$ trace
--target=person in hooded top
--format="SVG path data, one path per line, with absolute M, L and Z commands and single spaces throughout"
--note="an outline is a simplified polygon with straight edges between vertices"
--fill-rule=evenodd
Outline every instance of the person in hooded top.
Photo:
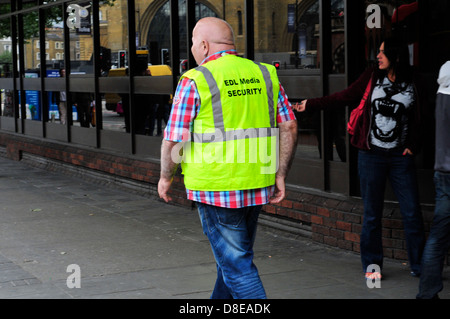
M 436 127 L 435 172 L 434 179 L 436 192 L 435 211 L 432 225 L 428 239 L 423 253 L 422 268 L 422 272 L 419 285 L 418 299 L 434 299 L 439 298 L 438 293 L 443 289 L 442 274 L 445 255 L 450 246 L 450 137 L 450 61 L 448 61 L 441 67 L 438 80 L 439 88 L 436 99 L 436 111 L 435 109 Z

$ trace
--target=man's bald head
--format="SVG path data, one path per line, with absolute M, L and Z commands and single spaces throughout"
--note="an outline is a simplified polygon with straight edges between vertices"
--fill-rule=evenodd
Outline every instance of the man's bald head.
M 203 38 L 212 43 L 223 44 L 234 45 L 234 34 L 232 29 L 230 25 L 225 21 L 221 19 L 212 17 L 208 17 L 202 19 L 198 21 L 194 30 L 196 30 Z
M 234 38 L 234 33 L 230 25 L 225 21 L 221 19 L 212 17 L 207 17 L 198 21 L 193 31 L 192 46 L 192 52 L 198 65 L 208 56 L 213 53 L 225 50 L 235 49 Z

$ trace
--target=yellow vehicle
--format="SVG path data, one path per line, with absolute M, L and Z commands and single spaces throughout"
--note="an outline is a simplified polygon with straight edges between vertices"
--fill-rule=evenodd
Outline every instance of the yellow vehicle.
M 117 104 L 122 100 L 121 96 L 115 93 L 105 93 L 104 97 L 106 104 L 106 110 L 117 111 L 120 113 L 122 111 L 117 109 Z M 163 76 L 172 75 L 172 70 L 170 66 L 166 65 L 151 65 L 147 67 L 150 76 Z M 112 77 L 125 76 L 127 75 L 127 68 L 118 68 L 114 69 L 110 69 L 108 73 L 108 77 Z
M 107 110 L 113 111 L 117 111 L 117 104 L 123 99 L 118 94 L 114 93 L 105 93 L 104 96 L 106 104 L 105 106 Z M 113 69 L 109 70 L 108 75 L 108 77 L 111 77 L 126 76 L 126 68 L 116 68 L 118 69 Z M 121 112 L 119 111 L 119 113 L 123 113 Z
M 150 65 L 149 67 L 148 65 L 148 70 L 150 70 L 151 75 L 154 76 L 163 76 L 172 75 L 172 70 L 170 66 L 166 65 Z

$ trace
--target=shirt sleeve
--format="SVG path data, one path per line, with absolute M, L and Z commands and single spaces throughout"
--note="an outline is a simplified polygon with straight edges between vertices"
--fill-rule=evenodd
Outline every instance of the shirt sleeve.
M 200 98 L 194 81 L 187 78 L 183 78 L 178 85 L 174 96 L 172 108 L 167 125 L 164 132 L 164 139 L 175 142 L 190 141 L 190 134 L 191 124 L 196 116 L 199 105 Z
M 278 99 L 277 110 L 277 123 L 280 123 L 291 120 L 296 120 L 295 114 L 294 113 L 292 109 L 291 103 L 289 102 L 288 97 L 283 87 L 280 82 L 280 87 Z

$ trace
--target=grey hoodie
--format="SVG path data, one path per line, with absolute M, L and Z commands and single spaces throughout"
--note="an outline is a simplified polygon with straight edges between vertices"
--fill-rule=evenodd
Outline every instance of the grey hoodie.
M 441 67 L 438 80 L 438 84 L 440 85 L 437 95 L 436 104 L 436 142 L 435 165 L 435 170 L 447 173 L 450 173 L 450 60 Z

